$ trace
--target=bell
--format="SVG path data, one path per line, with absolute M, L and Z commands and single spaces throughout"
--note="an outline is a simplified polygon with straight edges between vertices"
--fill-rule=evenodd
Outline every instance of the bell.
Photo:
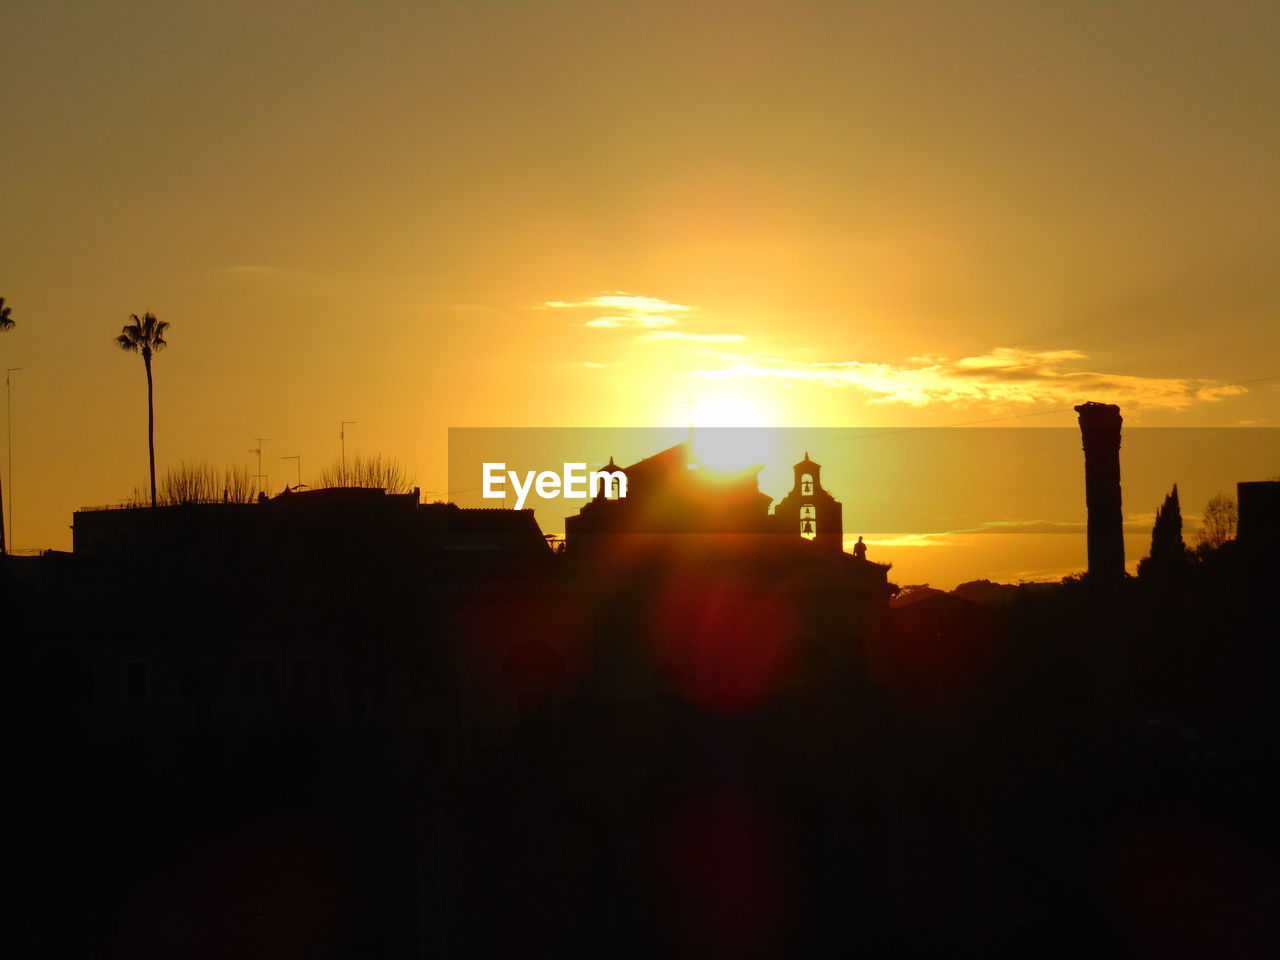
M 814 525 L 812 520 L 805 520 L 802 527 L 802 534 L 814 534 Z

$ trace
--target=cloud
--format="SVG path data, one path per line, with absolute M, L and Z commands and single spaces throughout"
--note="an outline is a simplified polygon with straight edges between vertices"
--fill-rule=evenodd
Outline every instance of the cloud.
M 629 327 L 652 328 L 669 326 L 678 322 L 673 318 L 662 316 L 650 316 L 646 315 L 632 317 L 618 316 L 599 317 L 586 322 L 584 326 L 591 328 L 610 328 Z
M 746 339 L 743 335 L 730 333 L 716 334 L 705 334 L 686 332 L 661 330 L 663 331 L 653 331 L 640 335 L 637 339 L 646 340 L 708 342 L 739 342 Z
M 997 520 L 982 522 L 975 527 L 946 531 L 943 535 L 990 534 L 1083 534 L 1087 532 L 1087 524 L 1086 520 L 1065 521 L 1043 520 Z M 1150 532 L 1155 514 L 1132 514 L 1123 520 L 1122 525 L 1124 532 L 1137 534 Z
M 972 537 L 993 534 L 1067 534 L 1084 535 L 1087 531 L 1087 521 L 1017 520 L 983 521 L 972 527 L 948 530 L 914 533 L 883 534 L 878 537 L 867 537 L 865 541 L 869 546 L 888 548 L 939 547 L 976 544 Z M 1149 535 L 1154 514 L 1138 514 L 1124 519 L 1123 530 L 1126 535 Z M 848 537 L 844 541 L 846 551 L 851 549 L 856 538 Z
M 648 329 L 667 327 L 676 324 L 679 316 L 695 310 L 689 305 L 668 302 L 658 298 L 634 295 L 623 292 L 614 292 L 579 301 L 548 301 L 540 305 L 537 309 L 588 311 L 599 311 L 600 315 L 586 321 L 585 326 L 595 328 L 611 328 L 628 327 Z
M 1016 570 L 1011 573 L 998 572 L 991 578 L 1001 583 L 1058 583 L 1067 577 L 1080 574 L 1083 570 L 1078 566 L 1072 567 L 1038 568 Z
M 697 372 L 712 379 L 748 377 L 811 382 L 834 387 L 851 387 L 865 392 L 874 403 L 901 403 L 919 407 L 934 403 L 961 404 L 977 403 L 1002 405 L 1073 404 L 1089 400 L 1115 403 L 1129 407 L 1183 409 L 1193 403 L 1216 401 L 1246 392 L 1244 387 L 1204 379 L 1147 377 L 1072 369 L 1088 356 L 1079 350 L 1033 351 L 1003 346 L 983 355 L 951 359 L 943 357 L 914 357 L 900 364 L 866 363 L 858 361 L 800 362 L 764 357 L 727 357 L 728 367 Z
M 578 301 L 546 301 L 536 309 L 587 311 L 599 311 L 600 315 L 588 319 L 581 326 L 597 329 L 613 329 L 628 328 L 645 330 L 636 339 L 654 341 L 710 343 L 731 343 L 744 341 L 746 337 L 740 334 L 726 333 L 700 333 L 663 329 L 677 325 L 682 316 L 697 309 L 689 305 L 669 302 L 658 298 L 616 292 Z
M 883 547 L 887 548 L 908 547 L 927 547 L 956 545 L 957 541 L 948 538 L 950 534 L 902 534 L 863 539 L 868 547 Z M 845 538 L 843 544 L 846 551 L 851 550 L 856 542 L 856 538 Z

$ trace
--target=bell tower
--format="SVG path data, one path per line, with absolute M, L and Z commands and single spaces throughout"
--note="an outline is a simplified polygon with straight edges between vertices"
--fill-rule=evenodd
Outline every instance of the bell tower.
M 817 544 L 824 549 L 840 552 L 842 548 L 842 505 L 821 485 L 821 465 L 811 460 L 807 452 L 802 460 L 793 466 L 794 480 L 792 489 L 776 506 L 773 514 L 776 531 L 783 533 L 796 534 Z

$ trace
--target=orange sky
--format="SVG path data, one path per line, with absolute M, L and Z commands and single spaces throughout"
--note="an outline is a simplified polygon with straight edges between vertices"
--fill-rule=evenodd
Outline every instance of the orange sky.
M 146 475 L 142 363 L 111 346 L 129 313 L 151 310 L 172 323 L 171 348 L 157 359 L 157 459 L 249 463 L 253 437 L 264 436 L 273 486 L 293 477 L 292 454 L 302 454 L 304 478 L 338 455 L 338 420 L 353 420 L 348 448 L 399 455 L 426 489 L 445 488 L 447 427 L 683 424 L 690 393 L 700 422 L 832 427 L 940 424 L 1059 409 L 1085 398 L 1121 402 L 1128 425 L 1280 424 L 1280 380 L 1233 388 L 1231 383 L 1280 373 L 1277 270 L 1280 148 L 1280 8 L 1270 3 L 753 2 L 749 0 L 491 0 L 487 2 L 11 2 L 2 5 L 0 290 L 19 325 L 0 337 L 0 366 L 14 368 L 14 547 L 68 546 L 71 510 L 125 497 Z M 1201 464 L 1185 508 L 1236 481 Z M 1068 427 L 1070 414 L 1032 422 Z

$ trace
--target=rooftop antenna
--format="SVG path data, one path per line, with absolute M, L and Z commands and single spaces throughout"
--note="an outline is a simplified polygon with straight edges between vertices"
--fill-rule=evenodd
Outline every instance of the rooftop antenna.
M 348 480 L 346 475 L 345 456 L 345 426 L 357 423 L 356 421 L 340 421 L 341 462 L 341 473 L 342 477 L 341 482 L 343 486 L 348 485 Z
M 7 528 L 7 534 L 4 540 L 4 549 L 12 549 L 14 544 L 12 531 L 13 521 L 13 468 L 12 445 L 12 408 L 10 386 L 11 374 L 24 368 L 6 368 L 5 384 L 6 388 L 7 440 L 7 461 L 8 467 L 7 496 L 8 502 L 5 517 Z
M 283 456 L 281 459 L 287 460 L 292 459 L 296 461 L 297 471 L 297 481 L 296 486 L 301 486 L 300 455 L 293 455 L 291 456 Z
M 258 437 L 254 438 L 258 446 L 249 450 L 250 454 L 256 454 L 257 458 L 257 472 L 252 479 L 256 479 L 261 481 L 260 489 L 265 492 L 267 489 L 267 475 L 263 473 L 262 466 L 262 455 L 263 451 L 262 446 L 269 438 L 264 438 Z

